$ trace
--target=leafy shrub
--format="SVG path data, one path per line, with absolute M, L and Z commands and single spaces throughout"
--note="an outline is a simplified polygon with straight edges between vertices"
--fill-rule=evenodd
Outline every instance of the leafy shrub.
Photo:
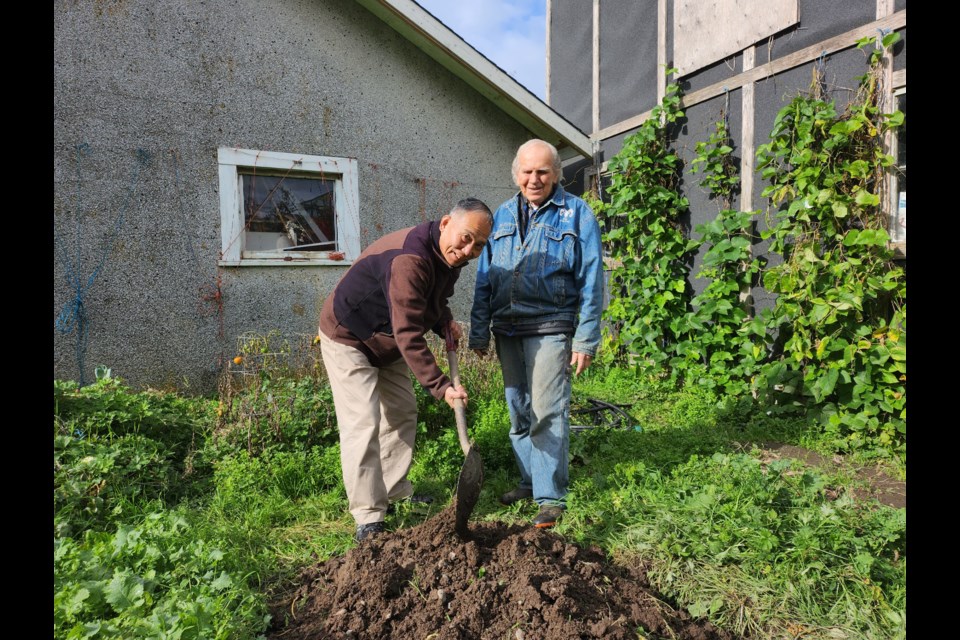
M 164 497 L 177 480 L 170 458 L 170 452 L 156 441 L 143 436 L 129 434 L 117 437 L 108 442 L 81 439 L 71 435 L 54 435 L 54 526 L 57 535 L 78 535 L 90 528 L 101 529 L 116 522 L 122 522 L 128 515 L 122 505 L 141 503 Z
M 77 535 L 90 528 L 101 528 L 123 520 L 131 509 L 135 512 L 138 504 L 158 500 L 171 504 L 192 488 L 199 486 L 197 482 L 187 482 L 187 477 L 197 481 L 210 470 L 197 460 L 196 449 L 209 430 L 213 404 L 201 398 L 184 398 L 176 394 L 153 391 L 133 391 L 119 378 L 101 374 L 95 383 L 82 387 L 71 381 L 54 381 L 54 483 L 55 531 L 62 535 Z
M 325 446 L 337 441 L 336 415 L 330 387 L 324 378 L 316 376 L 295 376 L 261 368 L 256 380 L 235 384 L 228 380 L 221 393 L 215 443 L 223 453 L 242 449 L 254 455 L 272 448 L 292 451 L 308 451 L 315 446 Z
M 516 467 L 513 451 L 509 438 L 509 434 L 511 427 L 508 407 L 501 388 L 500 392 L 497 396 L 483 398 L 474 402 L 474 410 L 470 421 L 471 432 L 475 438 L 476 444 L 482 456 L 484 467 L 491 470 L 498 469 L 514 472 Z
M 822 68 L 816 68 L 810 95 L 797 95 L 777 113 L 768 143 L 757 148 L 757 163 L 771 207 L 759 239 L 767 241 L 774 265 L 752 258 L 751 245 L 756 241 L 751 214 L 730 209 L 739 182 L 725 119 L 706 142 L 697 143 L 693 169 L 703 165 L 704 185 L 723 207 L 718 218 L 697 228 L 704 238 L 692 241 L 681 220 L 688 204 L 681 192 L 681 159 L 672 145 L 672 134 L 683 116 L 678 85 L 669 84 L 663 101 L 610 162 L 609 202 L 590 201 L 605 229 L 604 240 L 614 265 L 610 279 L 612 298 L 604 317 L 609 323 L 598 360 L 630 366 L 643 374 L 698 385 L 731 396 L 749 393 L 775 415 L 808 415 L 810 424 L 831 440 L 833 450 L 906 459 L 906 271 L 893 260 L 884 203 L 886 183 L 895 160 L 884 150 L 884 139 L 904 124 L 904 113 L 881 110 L 882 57 L 901 37 L 894 32 L 857 41 L 868 54 L 868 71 L 843 111 L 823 96 Z M 760 282 L 775 298 L 774 306 L 755 314 L 746 302 L 748 289 Z M 709 282 L 694 298 L 687 278 L 691 259 L 704 246 L 701 277 Z
M 155 638 L 208 639 L 254 638 L 265 629 L 269 621 L 263 596 L 246 584 L 242 565 L 231 553 L 193 535 L 190 523 L 180 513 L 150 513 L 137 525 L 119 525 L 114 533 L 87 531 L 80 541 L 67 537 L 54 539 L 54 638 L 61 640 L 88 638 Z
M 195 471 L 189 466 L 198 442 L 202 442 L 213 423 L 215 404 L 206 398 L 184 397 L 177 394 L 152 390 L 134 391 L 120 378 L 104 375 L 91 384 L 81 387 L 74 381 L 54 380 L 54 408 L 55 426 L 59 432 L 90 440 L 99 439 L 106 441 L 129 434 L 148 438 L 158 443 L 170 452 L 170 457 L 183 473 Z
M 688 280 L 690 252 L 697 248 L 698 243 L 689 239 L 682 218 L 690 204 L 680 191 L 683 162 L 672 146 L 672 141 L 684 117 L 679 84 L 670 83 L 660 104 L 653 108 L 650 116 L 635 132 L 624 139 L 622 150 L 608 162 L 612 180 L 607 189 L 609 203 L 590 198 L 589 203 L 604 229 L 603 240 L 617 266 L 610 274 L 611 301 L 603 313 L 611 331 L 605 335 L 603 354 L 613 358 L 616 363 L 633 365 L 645 373 L 656 371 L 666 364 L 668 348 L 674 339 L 671 323 L 688 311 L 692 292 Z
M 285 451 L 272 449 L 254 457 L 245 451 L 236 452 L 217 461 L 214 478 L 217 504 L 226 512 L 240 511 L 261 503 L 263 496 L 279 496 L 293 501 L 337 489 L 343 493 L 339 445 L 325 447 L 315 447 L 308 451 Z

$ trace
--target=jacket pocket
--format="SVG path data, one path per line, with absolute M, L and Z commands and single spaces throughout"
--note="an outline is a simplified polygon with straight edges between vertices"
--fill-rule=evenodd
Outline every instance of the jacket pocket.
M 558 229 L 550 227 L 545 227 L 544 232 L 545 239 L 544 244 L 545 264 L 547 271 L 543 276 L 548 276 L 557 271 L 573 272 L 574 267 L 575 247 L 577 240 L 577 234 L 571 229 Z
M 392 334 L 381 332 L 374 332 L 369 338 L 363 341 L 364 343 L 376 357 L 382 361 L 393 361 L 400 353 L 396 340 Z
M 491 244 L 494 250 L 493 259 L 493 263 L 502 267 L 507 268 L 513 264 L 514 260 L 512 254 L 515 240 L 512 238 L 517 231 L 515 223 L 503 223 L 493 231 Z
M 568 301 L 568 295 L 573 293 L 567 289 L 572 285 L 572 279 L 574 270 L 577 236 L 574 231 L 567 229 L 559 229 L 545 226 L 542 245 L 543 249 L 542 271 L 540 275 L 547 293 L 556 311 L 564 309 Z
M 506 236 L 510 236 L 514 234 L 516 230 L 516 225 L 512 223 L 503 223 L 495 230 L 493 236 L 495 240 L 502 238 Z

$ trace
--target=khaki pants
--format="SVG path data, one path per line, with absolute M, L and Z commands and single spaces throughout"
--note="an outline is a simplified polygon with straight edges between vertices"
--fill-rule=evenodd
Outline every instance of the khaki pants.
M 320 337 L 322 355 L 332 390 L 338 424 L 343 478 L 349 504 L 349 510 L 358 525 L 382 521 L 389 502 L 412 495 L 413 489 L 407 475 L 411 466 L 417 425 L 417 406 L 408 367 L 402 359 L 383 367 L 372 366 L 364 354 L 356 349 L 334 342 L 321 332 Z

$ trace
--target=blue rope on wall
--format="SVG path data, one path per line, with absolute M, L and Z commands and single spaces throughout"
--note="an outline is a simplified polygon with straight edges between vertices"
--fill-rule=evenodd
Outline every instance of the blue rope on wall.
M 186 239 L 187 248 L 195 266 L 198 274 L 203 275 L 201 264 L 195 252 L 192 239 L 189 230 L 189 223 L 184 208 L 179 172 L 179 163 L 177 154 L 171 150 L 172 164 L 173 162 L 176 191 L 178 198 L 179 209 L 182 225 Z
M 64 270 L 68 284 L 73 293 L 73 297 L 62 309 L 55 323 L 56 330 L 65 335 L 77 331 L 76 354 L 81 387 L 85 386 L 84 359 L 89 329 L 89 321 L 85 309 L 84 301 L 86 296 L 116 245 L 125 216 L 142 171 L 152 159 L 152 154 L 143 149 L 137 149 L 136 156 L 138 162 L 128 188 L 127 198 L 119 210 L 112 232 L 112 241 L 107 243 L 96 267 L 84 281 L 81 276 L 81 260 L 80 245 L 81 229 L 80 210 L 81 180 L 80 167 L 82 157 L 90 153 L 89 143 L 82 143 L 76 146 L 76 163 L 77 185 L 75 209 L 76 225 L 75 237 L 76 243 L 74 261 L 66 260 L 59 236 L 54 227 L 54 237 L 57 256 Z

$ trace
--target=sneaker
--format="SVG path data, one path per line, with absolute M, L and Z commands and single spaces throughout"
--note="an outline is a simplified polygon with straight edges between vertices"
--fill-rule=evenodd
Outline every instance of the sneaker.
M 412 506 L 424 506 L 432 504 L 434 500 L 432 496 L 424 494 L 415 494 L 398 500 L 396 503 L 390 503 L 386 510 L 387 515 L 393 515 L 396 511 L 396 505 L 399 503 L 404 504 L 408 504 Z
M 562 516 L 564 509 L 556 505 L 541 505 L 539 512 L 533 520 L 533 525 L 537 528 L 547 528 L 555 526 Z
M 524 488 L 518 487 L 502 495 L 500 498 L 501 503 L 508 506 L 525 499 L 532 498 L 532 490 L 528 488 Z
M 382 521 L 376 522 L 358 525 L 356 528 L 355 541 L 359 542 L 367 538 L 384 532 L 385 528 L 384 524 Z

